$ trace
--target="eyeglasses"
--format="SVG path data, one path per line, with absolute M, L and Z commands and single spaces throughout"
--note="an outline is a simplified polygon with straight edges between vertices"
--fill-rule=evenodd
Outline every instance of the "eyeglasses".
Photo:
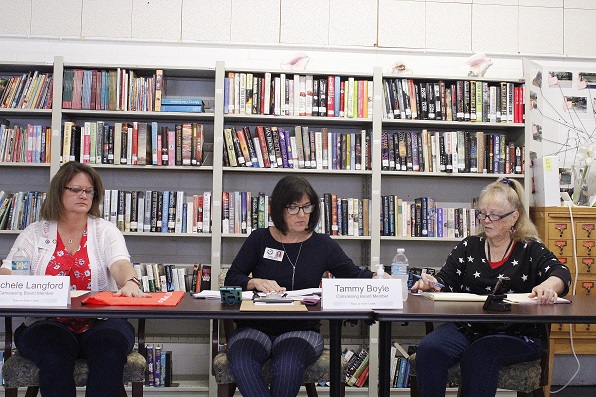
M 69 187 L 65 186 L 65 189 L 70 191 L 76 194 L 76 195 L 80 195 L 84 192 L 88 197 L 93 197 L 95 194 L 96 193 L 94 189 L 86 189 Z
M 479 213 L 475 216 L 479 220 L 484 220 L 487 218 L 492 222 L 496 222 L 514 213 L 515 211 L 516 210 L 509 212 L 502 215 L 492 214 Z
M 298 206 L 292 205 L 286 207 L 287 210 L 290 215 L 294 215 L 298 214 L 301 209 L 303 210 L 304 214 L 308 214 L 312 213 L 314 209 L 314 205 L 310 204 L 302 206 Z

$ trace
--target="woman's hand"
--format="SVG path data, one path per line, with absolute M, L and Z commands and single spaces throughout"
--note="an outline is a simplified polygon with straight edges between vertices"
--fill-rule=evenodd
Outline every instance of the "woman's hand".
M 247 290 L 256 290 L 262 292 L 285 292 L 286 288 L 280 287 L 275 280 L 264 279 L 254 278 L 247 283 Z
M 423 273 L 420 278 L 414 283 L 411 289 L 413 292 L 418 291 L 440 291 L 442 288 L 432 283 L 437 283 L 436 278 L 425 273 Z
M 551 276 L 546 280 L 542 283 L 534 287 L 529 297 L 532 298 L 536 297 L 539 303 L 544 304 L 551 304 L 555 303 L 560 293 L 564 292 L 565 286 L 563 280 L 555 276 Z
M 115 296 L 138 297 L 147 298 L 151 296 L 143 292 L 137 285 L 137 284 L 132 281 L 128 281 L 113 295 Z

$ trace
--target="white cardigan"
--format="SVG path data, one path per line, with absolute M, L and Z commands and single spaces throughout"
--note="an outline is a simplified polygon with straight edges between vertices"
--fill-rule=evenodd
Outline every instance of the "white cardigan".
M 88 233 L 87 240 L 87 248 L 91 273 L 91 287 L 93 291 L 117 290 L 116 282 L 110 274 L 110 268 L 113 263 L 121 259 L 131 260 L 122 234 L 115 225 L 101 218 L 88 217 L 87 226 Z M 39 221 L 28 226 L 17 238 L 7 257 L 3 262 L 2 267 L 10 269 L 12 258 L 19 248 L 24 250 L 31 261 L 31 275 L 45 275 L 47 266 L 55 250 L 57 242 L 57 222 Z

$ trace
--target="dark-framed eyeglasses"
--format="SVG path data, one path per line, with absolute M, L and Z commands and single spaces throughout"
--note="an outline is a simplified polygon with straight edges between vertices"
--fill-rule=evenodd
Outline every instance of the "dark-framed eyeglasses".
M 312 204 L 309 204 L 301 206 L 291 205 L 286 207 L 286 209 L 290 215 L 294 215 L 298 214 L 301 209 L 303 210 L 304 214 L 308 214 L 312 213 L 314 209 L 314 205 Z
M 97 192 L 93 189 L 88 189 L 76 188 L 65 186 L 64 188 L 76 194 L 76 195 L 80 195 L 84 192 L 88 197 L 93 197 L 96 193 Z
M 496 222 L 514 213 L 515 211 L 515 210 L 501 215 L 495 214 L 487 214 L 480 212 L 476 214 L 476 218 L 481 221 L 487 219 L 487 218 L 492 222 Z

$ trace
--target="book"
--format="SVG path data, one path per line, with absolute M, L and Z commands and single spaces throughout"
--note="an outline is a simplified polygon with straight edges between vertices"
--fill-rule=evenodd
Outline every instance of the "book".
M 203 105 L 184 105 L 176 104 L 166 105 L 162 104 L 161 107 L 161 112 L 179 112 L 198 113 L 202 113 L 203 111 Z

